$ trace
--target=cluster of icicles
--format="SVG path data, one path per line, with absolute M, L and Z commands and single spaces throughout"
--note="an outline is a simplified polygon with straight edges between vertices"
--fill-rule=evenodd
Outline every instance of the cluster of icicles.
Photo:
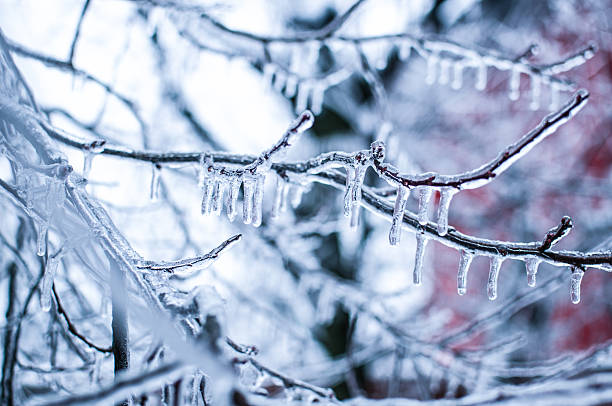
M 312 112 L 305 110 L 292 125 L 281 139 L 271 148 L 263 153 L 250 164 L 239 168 L 230 168 L 226 166 L 215 164 L 210 154 L 203 154 L 200 159 L 200 169 L 199 184 L 203 191 L 201 210 L 202 214 L 207 215 L 213 213 L 220 215 L 225 203 L 227 215 L 230 221 L 234 220 L 237 214 L 237 201 L 241 184 L 243 188 L 243 197 L 242 216 L 244 224 L 251 224 L 256 227 L 260 226 L 262 222 L 264 192 L 266 176 L 271 170 L 272 160 L 273 155 L 279 155 L 286 148 L 291 145 L 292 139 L 305 131 L 313 125 L 315 119 Z M 276 190 L 271 215 L 273 219 L 278 218 L 281 212 L 286 210 L 290 187 L 293 186 L 292 194 L 290 199 L 291 205 L 295 208 L 300 204 L 303 190 L 299 183 L 291 182 L 288 176 L 276 175 Z

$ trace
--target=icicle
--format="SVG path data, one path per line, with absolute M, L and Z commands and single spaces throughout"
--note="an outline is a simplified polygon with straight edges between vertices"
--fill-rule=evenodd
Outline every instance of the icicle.
M 295 96 L 297 90 L 298 80 L 297 76 L 293 75 L 294 74 L 289 74 L 286 81 L 285 85 L 284 94 L 287 98 L 291 98 Z
M 264 65 L 263 70 L 263 81 L 266 86 L 271 86 L 273 82 L 273 78 L 276 71 L 276 66 L 270 63 L 268 63 Z
M 222 211 L 223 205 L 223 201 L 224 193 L 226 185 L 226 181 L 221 178 L 216 181 L 215 189 L 214 194 L 212 201 L 212 210 L 218 217 Z
M 280 216 L 280 213 L 285 203 L 284 202 L 286 197 L 288 185 L 286 183 L 280 176 L 276 176 L 276 184 L 274 197 L 273 206 L 271 213 L 271 218 L 276 219 Z
M 252 222 L 253 210 L 253 203 L 254 183 L 253 179 L 245 179 L 243 183 L 243 190 L 244 194 L 243 199 L 243 221 L 245 224 L 249 224 Z
M 472 262 L 473 256 L 472 254 L 466 251 L 461 251 L 461 254 L 459 266 L 457 278 L 457 291 L 460 296 L 465 295 L 467 290 L 467 276 L 471 262 Z
M 350 188 L 351 192 L 350 201 L 351 199 L 350 212 L 350 224 L 353 228 L 357 227 L 359 222 L 360 204 L 362 195 L 361 194 L 361 189 L 364 179 L 367 168 L 367 165 L 365 165 L 358 163 L 355 169 L 355 176 L 353 180 L 352 184 Z
M 158 200 L 161 171 L 161 165 L 157 163 L 152 165 L 152 173 L 150 189 L 150 199 L 153 201 Z
M 418 198 L 418 220 L 421 225 L 426 225 L 428 222 L 428 215 L 429 203 L 431 199 L 433 191 L 431 188 L 424 186 L 418 188 L 419 197 Z
M 312 85 L 308 82 L 304 81 L 304 82 L 299 83 L 297 90 L 296 103 L 295 109 L 296 113 L 300 113 L 306 109 L 308 104 L 308 100 L 312 89 Z
M 311 101 L 310 103 L 313 114 L 317 115 L 321 113 L 324 98 L 325 86 L 321 83 L 317 83 L 312 90 Z
M 228 195 L 227 209 L 227 213 L 229 221 L 234 221 L 237 213 L 236 208 L 237 201 L 239 193 L 239 190 L 241 182 L 240 179 L 235 178 L 230 181 L 229 196 Z
M 265 180 L 265 175 L 258 175 L 256 179 L 254 196 L 253 199 L 253 220 L 252 222 L 253 226 L 258 227 L 262 224 L 263 208 L 263 203 Z
M 502 257 L 495 256 L 490 258 L 490 267 L 487 286 L 487 292 L 489 300 L 495 300 L 497 297 L 497 293 L 498 277 L 501 265 L 503 261 Z
M 578 304 L 581 300 L 580 296 L 581 284 L 584 274 L 584 270 L 574 267 L 572 271 L 570 283 L 570 294 L 571 300 L 573 304 Z
M 203 189 L 203 195 L 201 207 L 201 213 L 204 215 L 210 214 L 211 210 L 213 194 L 214 194 L 215 180 L 212 176 L 205 179 Z
M 512 69 L 509 84 L 509 96 L 510 100 L 515 101 L 519 99 L 520 79 L 520 71 L 516 69 Z
M 487 65 L 481 62 L 477 67 L 477 76 L 475 84 L 475 88 L 480 91 L 481 91 L 485 90 L 487 83 Z
M 92 163 L 94 155 L 88 150 L 84 152 L 83 159 L 83 170 L 82 175 L 83 173 L 83 178 L 88 179 L 92 167 Z
M 274 90 L 280 93 L 283 89 L 284 88 L 286 83 L 287 75 L 284 71 L 280 70 L 278 70 L 274 78 L 273 85 Z
M 398 245 L 400 242 L 402 227 L 404 212 L 408 196 L 409 196 L 409 189 L 403 186 L 399 186 L 395 203 L 391 227 L 389 235 L 389 241 L 392 246 Z
M 436 75 L 436 65 L 438 64 L 438 60 L 439 60 L 438 56 L 436 53 L 432 53 L 427 59 L 427 67 L 426 82 L 428 85 L 432 85 L 435 81 Z
M 422 272 L 425 256 L 425 251 L 427 244 L 429 240 L 424 233 L 417 231 L 416 235 L 416 246 L 415 261 L 413 273 L 413 283 L 416 285 L 421 285 L 422 281 Z
M 438 80 L 439 84 L 444 85 L 448 84 L 449 80 L 450 61 L 447 59 L 441 59 L 439 63 L 440 69 L 439 76 Z
M 61 248 L 54 256 L 50 256 L 47 261 L 44 272 L 41 282 L 40 293 L 40 304 L 41 308 L 44 312 L 48 312 L 51 307 L 51 300 L 52 302 L 51 293 L 55 275 L 58 268 L 61 255 Z
M 353 184 L 353 181 L 355 177 L 355 168 L 348 166 L 346 168 L 346 189 L 344 199 L 344 214 L 347 218 L 351 213 L 351 188 Z
M 532 75 L 531 78 L 531 89 L 532 99 L 530 105 L 530 110 L 538 110 L 540 106 L 541 84 L 541 80 L 540 76 Z
M 556 111 L 559 107 L 559 91 L 560 91 L 559 87 L 557 83 L 553 82 L 551 85 L 550 94 L 550 98 L 551 96 L 549 108 L 552 111 Z
M 453 80 L 451 86 L 454 90 L 458 90 L 462 88 L 463 82 L 463 64 L 459 62 L 455 62 L 453 66 Z
M 37 255 L 41 257 L 45 255 L 46 249 L 46 236 L 48 229 L 48 223 L 40 223 L 38 224 L 37 233 Z
M 290 198 L 292 208 L 295 209 L 301 204 L 303 193 L 304 192 L 302 187 L 298 185 L 293 185 L 291 192 L 291 200 Z
M 448 231 L 448 215 L 449 209 L 453 196 L 457 193 L 457 189 L 450 187 L 446 187 L 441 189 L 440 194 L 440 199 L 437 223 L 438 221 L 438 234 L 442 236 L 446 235 Z
M 401 61 L 403 61 L 409 58 L 411 52 L 412 46 L 410 41 L 402 41 L 399 45 L 399 52 L 398 56 Z
M 541 260 L 537 258 L 527 258 L 525 261 L 526 266 L 527 278 L 527 282 L 528 286 L 533 287 L 537 286 L 536 285 L 536 276 L 538 269 L 538 267 L 541 262 Z

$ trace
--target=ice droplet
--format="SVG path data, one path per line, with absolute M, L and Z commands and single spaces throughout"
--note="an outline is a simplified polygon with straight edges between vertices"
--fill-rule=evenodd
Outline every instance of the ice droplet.
M 473 255 L 466 251 L 461 251 L 461 255 L 459 265 L 457 277 L 457 291 L 460 296 L 465 295 L 467 291 L 467 276 L 469 269 L 471 263 L 473 259 Z
M 541 260 L 537 258 L 528 258 L 525 260 L 527 277 L 527 282 L 528 286 L 532 287 L 536 287 L 536 276 L 538 269 Z
M 463 64 L 456 62 L 453 66 L 453 80 L 451 84 L 451 87 L 455 90 L 460 90 L 463 84 Z
M 402 227 L 404 212 L 406 204 L 409 194 L 409 189 L 403 186 L 398 186 L 397 196 L 395 202 L 391 228 L 389 234 L 389 241 L 392 246 L 398 245 L 400 243 Z
M 158 200 L 161 171 L 161 165 L 157 164 L 153 164 L 152 167 L 152 172 L 150 190 L 150 199 L 153 201 Z
M 227 213 L 229 221 L 234 221 L 237 213 L 236 208 L 237 201 L 239 193 L 239 190 L 241 182 L 240 179 L 235 178 L 230 181 L 229 196 L 228 195 L 227 209 Z
M 416 235 L 416 242 L 415 261 L 413 273 L 413 283 L 416 285 L 421 285 L 422 281 L 422 272 L 425 256 L 425 252 L 426 246 L 429 240 L 424 233 L 417 231 Z
M 442 236 L 446 235 L 448 231 L 448 218 L 449 208 L 453 197 L 458 191 L 457 189 L 450 187 L 446 188 L 442 188 L 440 192 L 440 200 L 438 212 L 438 220 L 437 218 L 438 226 L 438 234 Z
M 253 226 L 258 227 L 262 224 L 263 209 L 263 203 L 265 180 L 265 175 L 258 175 L 256 179 L 254 196 L 253 199 Z
M 573 268 L 572 271 L 570 283 L 570 294 L 571 300 L 573 304 L 578 304 L 581 299 L 580 294 L 581 296 L 581 283 L 584 275 L 584 271 L 579 268 Z
M 244 194 L 243 199 L 243 221 L 245 224 L 249 224 L 252 222 L 253 210 L 253 198 L 255 182 L 251 179 L 244 179 L 243 186 L 243 190 Z
M 429 203 L 432 197 L 433 189 L 428 187 L 424 186 L 422 187 L 418 187 L 418 215 L 417 213 L 418 220 L 421 225 L 426 225 L 428 222 L 428 215 Z
M 531 91 L 532 99 L 530 105 L 530 110 L 538 110 L 540 106 L 541 84 L 541 80 L 540 76 L 536 75 L 531 75 Z
M 432 85 L 435 81 L 436 75 L 436 66 L 438 63 L 439 58 L 437 54 L 433 53 L 427 57 L 427 71 L 425 80 L 428 85 Z
M 475 88 L 480 91 L 486 90 L 485 89 L 487 84 L 487 68 L 486 64 L 482 63 L 480 63 L 477 68 L 477 76 L 475 84 Z
M 510 78 L 509 83 L 509 96 L 510 100 L 515 101 L 519 99 L 520 93 L 519 95 L 520 83 L 520 71 L 516 69 L 512 69 Z
M 489 300 L 496 300 L 497 296 L 498 277 L 501 266 L 503 258 L 496 256 L 490 258 L 490 268 L 488 278 L 487 289 L 487 293 Z

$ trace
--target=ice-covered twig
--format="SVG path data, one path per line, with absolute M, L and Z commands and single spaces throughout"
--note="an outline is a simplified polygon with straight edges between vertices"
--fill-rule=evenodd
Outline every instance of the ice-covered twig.
M 400 174 L 398 170 L 375 159 L 374 165 L 379 175 L 389 182 L 406 187 L 428 186 L 437 188 L 450 187 L 458 189 L 472 189 L 484 186 L 500 175 L 513 164 L 528 153 L 532 148 L 554 132 L 582 109 L 588 100 L 589 94 L 584 90 L 579 90 L 566 105 L 556 112 L 549 114 L 534 128 L 523 136 L 519 140 L 505 148 L 498 156 L 489 162 L 473 170 L 455 175 L 443 175 L 432 173 L 415 176 Z
M 568 216 L 564 216 L 561 221 L 559 225 L 549 230 L 546 235 L 542 243 L 538 250 L 545 251 L 549 249 L 556 244 L 570 232 L 573 226 L 572 219 Z
M 242 238 L 242 234 L 237 234 L 226 240 L 208 253 L 200 256 L 174 261 L 161 262 L 149 261 L 141 261 L 135 267 L 140 270 L 164 272 L 171 273 L 177 275 L 189 274 L 193 272 L 205 269 L 214 263 L 224 253 Z

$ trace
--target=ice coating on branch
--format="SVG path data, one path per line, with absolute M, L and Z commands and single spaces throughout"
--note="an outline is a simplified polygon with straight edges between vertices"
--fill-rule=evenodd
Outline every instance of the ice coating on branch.
M 438 225 L 437 229 L 440 236 L 446 235 L 448 231 L 448 214 L 450 205 L 453 197 L 458 191 L 457 189 L 450 187 L 448 188 L 442 188 L 440 191 L 440 200 L 438 212 L 438 217 L 437 221 Z
M 428 223 L 428 215 L 429 203 L 431 199 L 434 190 L 425 186 L 417 188 L 418 192 L 418 215 L 417 213 L 418 220 L 421 225 L 424 225 Z
M 455 90 L 460 90 L 463 85 L 463 64 L 456 62 L 453 66 L 453 81 L 452 79 L 451 87 Z
M 229 194 L 227 204 L 227 216 L 230 221 L 234 221 L 237 213 L 236 207 L 241 183 L 240 179 L 235 178 L 230 181 Z
M 41 308 L 44 312 L 48 312 L 50 310 L 52 301 L 51 294 L 55 276 L 62 256 L 62 248 L 54 255 L 49 257 L 45 266 L 44 273 L 41 281 L 40 290 L 40 304 Z
M 417 231 L 415 235 L 416 239 L 416 243 L 415 260 L 413 274 L 413 283 L 416 285 L 421 285 L 422 281 L 422 272 L 424 263 L 426 248 L 427 244 L 429 240 L 423 232 Z
M 465 295 L 467 291 L 467 277 L 470 265 L 473 259 L 473 255 L 469 252 L 465 251 L 461 251 L 461 253 L 458 271 L 457 278 L 457 291 L 459 295 Z
M 399 186 L 393 212 L 391 228 L 389 234 L 389 241 L 392 246 L 398 245 L 400 243 L 402 227 L 404 212 L 406 204 L 409 194 L 409 189 L 403 186 Z
M 152 167 L 152 172 L 150 190 L 150 199 L 154 201 L 158 199 L 161 171 L 161 165 L 157 164 L 153 164 Z
M 503 262 L 503 258 L 496 256 L 490 258 L 490 267 L 488 277 L 487 287 L 487 291 L 488 299 L 492 301 L 496 299 L 497 295 L 498 277 L 501 266 Z
M 243 221 L 245 224 L 249 224 L 252 222 L 253 214 L 253 198 L 255 183 L 253 179 L 248 178 L 244 179 L 243 186 L 244 197 L 243 204 Z
M 538 110 L 540 106 L 541 90 L 541 80 L 540 76 L 532 75 L 531 78 L 531 91 L 532 99 L 530 103 L 530 110 Z
M 258 227 L 262 224 L 263 210 L 263 202 L 265 182 L 265 175 L 258 175 L 256 178 L 255 188 L 253 200 L 253 220 L 252 222 L 253 226 Z
M 527 278 L 527 282 L 528 286 L 532 287 L 536 287 L 536 276 L 538 269 L 539 265 L 542 261 L 540 259 L 533 257 L 525 259 Z
M 480 91 L 485 90 L 487 83 L 487 65 L 482 62 L 478 64 L 477 68 L 476 77 L 475 88 Z
M 428 85 L 432 85 L 435 82 L 436 78 L 436 72 L 437 66 L 439 59 L 438 55 L 435 53 L 431 53 L 427 58 L 427 71 L 425 80 Z
M 510 100 L 514 101 L 518 100 L 519 96 L 520 82 L 520 71 L 516 69 L 512 69 L 511 72 L 509 82 L 509 96 Z
M 581 284 L 584 274 L 584 270 L 580 269 L 581 268 L 574 267 L 572 270 L 570 282 L 570 297 L 573 304 L 578 304 L 581 299 L 580 294 L 581 296 Z

